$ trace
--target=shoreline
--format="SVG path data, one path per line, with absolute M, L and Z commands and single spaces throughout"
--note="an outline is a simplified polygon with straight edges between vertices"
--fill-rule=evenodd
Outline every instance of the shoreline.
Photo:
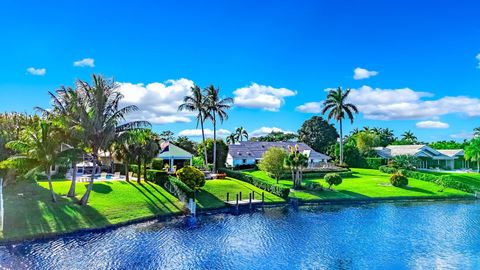
M 374 198 L 350 199 L 317 200 L 303 201 L 293 198 L 289 198 L 288 201 L 283 202 L 265 203 L 264 207 L 267 208 L 285 206 L 331 205 L 329 206 L 341 205 L 345 206 L 350 205 L 364 205 L 369 204 L 392 203 L 427 202 L 433 203 L 438 202 L 472 202 L 478 199 L 475 195 L 470 196 L 433 196 L 411 197 L 396 197 Z M 76 234 L 105 232 L 127 226 L 156 220 L 159 222 L 164 222 L 169 221 L 175 218 L 190 216 L 182 212 L 177 213 L 163 214 L 139 218 L 126 221 L 101 227 L 89 228 L 80 229 L 68 232 L 54 232 L 46 234 L 34 235 L 20 239 L 13 238 L 7 239 L 0 239 L 0 246 L 16 245 L 27 242 L 40 241 L 47 241 L 62 237 L 71 236 Z M 234 207 L 225 205 L 224 207 L 208 209 L 198 209 L 195 216 L 202 216 L 222 214 L 241 214 L 249 212 L 248 207 L 240 207 L 238 213 L 233 212 Z M 253 209 L 261 208 L 261 206 L 257 206 Z

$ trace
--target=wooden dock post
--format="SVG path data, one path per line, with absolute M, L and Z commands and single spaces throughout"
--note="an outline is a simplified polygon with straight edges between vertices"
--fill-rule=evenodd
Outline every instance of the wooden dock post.
M 256 192 L 252 191 L 252 198 L 254 201 L 255 197 L 255 193 Z
M 250 193 L 249 196 L 249 208 L 251 211 L 252 207 L 252 193 Z
M 239 192 L 240 196 L 239 194 L 240 197 L 240 201 L 242 201 L 242 192 L 241 191 Z
M 262 192 L 262 210 L 264 206 L 264 192 Z
M 239 203 L 239 194 L 236 194 L 236 209 L 238 215 Z
M 228 203 L 229 199 L 229 192 L 227 192 L 226 196 L 226 200 Z

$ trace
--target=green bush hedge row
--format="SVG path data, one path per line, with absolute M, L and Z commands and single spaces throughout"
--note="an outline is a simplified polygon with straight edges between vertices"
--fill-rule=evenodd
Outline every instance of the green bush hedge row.
M 348 177 L 352 177 L 353 173 L 352 171 L 342 171 L 338 172 L 333 171 L 329 172 L 304 172 L 302 173 L 303 179 L 322 178 L 323 178 L 329 173 L 336 173 L 342 177 L 343 178 Z
M 378 168 L 382 172 L 390 174 L 394 173 L 399 172 L 407 177 L 438 184 L 442 186 L 459 190 L 469 193 L 474 193 L 474 190 L 468 185 L 464 183 L 454 180 L 451 176 L 445 175 L 441 176 L 432 174 L 408 170 L 398 170 L 394 168 L 386 166 L 382 166 Z
M 366 157 L 365 160 L 367 167 L 373 169 L 378 169 L 380 166 L 385 165 L 386 165 L 386 160 L 384 158 Z
M 249 183 L 259 188 L 269 192 L 283 198 L 288 198 L 288 197 L 290 190 L 289 188 L 280 185 L 274 184 L 272 184 L 262 179 L 243 174 L 243 172 L 230 170 L 231 169 L 220 168 L 219 171 L 220 172 L 227 174 L 227 176 Z
M 188 198 L 195 198 L 195 194 L 194 190 L 189 187 L 184 183 L 177 178 L 169 175 L 167 180 L 172 186 L 176 187 L 177 192 L 179 190 L 184 193 L 184 195 Z M 180 194 L 174 194 L 175 196 L 180 197 Z
M 163 186 L 168 179 L 168 175 L 166 171 L 162 170 L 147 169 L 147 180 Z

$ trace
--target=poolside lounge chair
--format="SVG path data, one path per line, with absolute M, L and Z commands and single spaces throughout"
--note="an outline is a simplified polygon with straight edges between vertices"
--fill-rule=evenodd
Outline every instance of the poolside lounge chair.
M 119 176 L 121 176 L 120 173 L 121 172 L 115 172 L 113 176 L 113 180 L 118 180 L 122 177 Z
M 99 180 L 103 181 L 107 180 L 107 173 L 103 172 L 102 172 L 100 176 Z

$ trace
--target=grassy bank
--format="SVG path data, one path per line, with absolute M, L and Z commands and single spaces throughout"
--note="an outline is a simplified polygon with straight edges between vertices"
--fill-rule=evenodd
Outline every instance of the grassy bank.
M 353 173 L 352 177 L 345 177 L 342 184 L 334 187 L 335 191 L 302 190 L 291 192 L 290 197 L 306 201 L 315 200 L 359 199 L 375 198 L 422 197 L 456 197 L 461 196 L 470 197 L 473 195 L 454 189 L 447 189 L 440 191 L 441 187 L 433 183 L 423 181 L 415 179 L 409 179 L 409 185 L 405 188 L 400 188 L 391 186 L 389 180 L 390 175 L 381 172 L 377 170 L 367 169 L 352 169 Z M 246 171 L 245 173 L 274 183 L 276 181 L 261 171 Z M 326 188 L 329 185 L 322 179 L 304 179 L 304 185 L 306 186 L 310 183 L 319 183 Z M 292 188 L 292 183 L 291 179 L 282 179 L 279 183 Z
M 73 199 L 63 197 L 68 191 L 70 181 L 55 181 L 53 184 L 55 192 L 59 195 L 57 204 L 51 202 L 47 182 L 24 181 L 4 188 L 5 210 L 4 239 L 21 239 L 41 235 L 71 232 L 81 229 L 98 228 L 142 218 L 151 217 L 157 215 L 174 214 L 182 212 L 183 206 L 181 202 L 158 185 L 147 183 L 140 185 L 134 182 L 112 181 L 95 183 L 91 195 L 89 205 L 84 207 L 77 204 L 79 197 L 84 193 L 87 183 L 77 183 L 77 198 Z
M 452 177 L 455 181 L 461 182 L 466 184 L 476 191 L 480 191 L 480 173 L 456 173 L 450 172 L 452 173 L 446 172 L 424 172 L 427 173 L 437 175 L 448 175 Z
M 203 188 L 197 193 L 196 197 L 196 201 L 199 208 L 206 209 L 210 209 L 221 208 L 225 206 L 224 200 L 226 200 L 226 195 L 228 191 L 230 194 L 230 200 L 234 200 L 239 192 L 242 192 L 244 199 L 248 198 L 248 194 L 255 191 L 255 198 L 260 200 L 263 191 L 265 195 L 265 203 L 269 203 L 286 202 L 282 198 L 265 191 L 245 182 L 231 178 L 228 178 L 223 180 L 208 180 Z

